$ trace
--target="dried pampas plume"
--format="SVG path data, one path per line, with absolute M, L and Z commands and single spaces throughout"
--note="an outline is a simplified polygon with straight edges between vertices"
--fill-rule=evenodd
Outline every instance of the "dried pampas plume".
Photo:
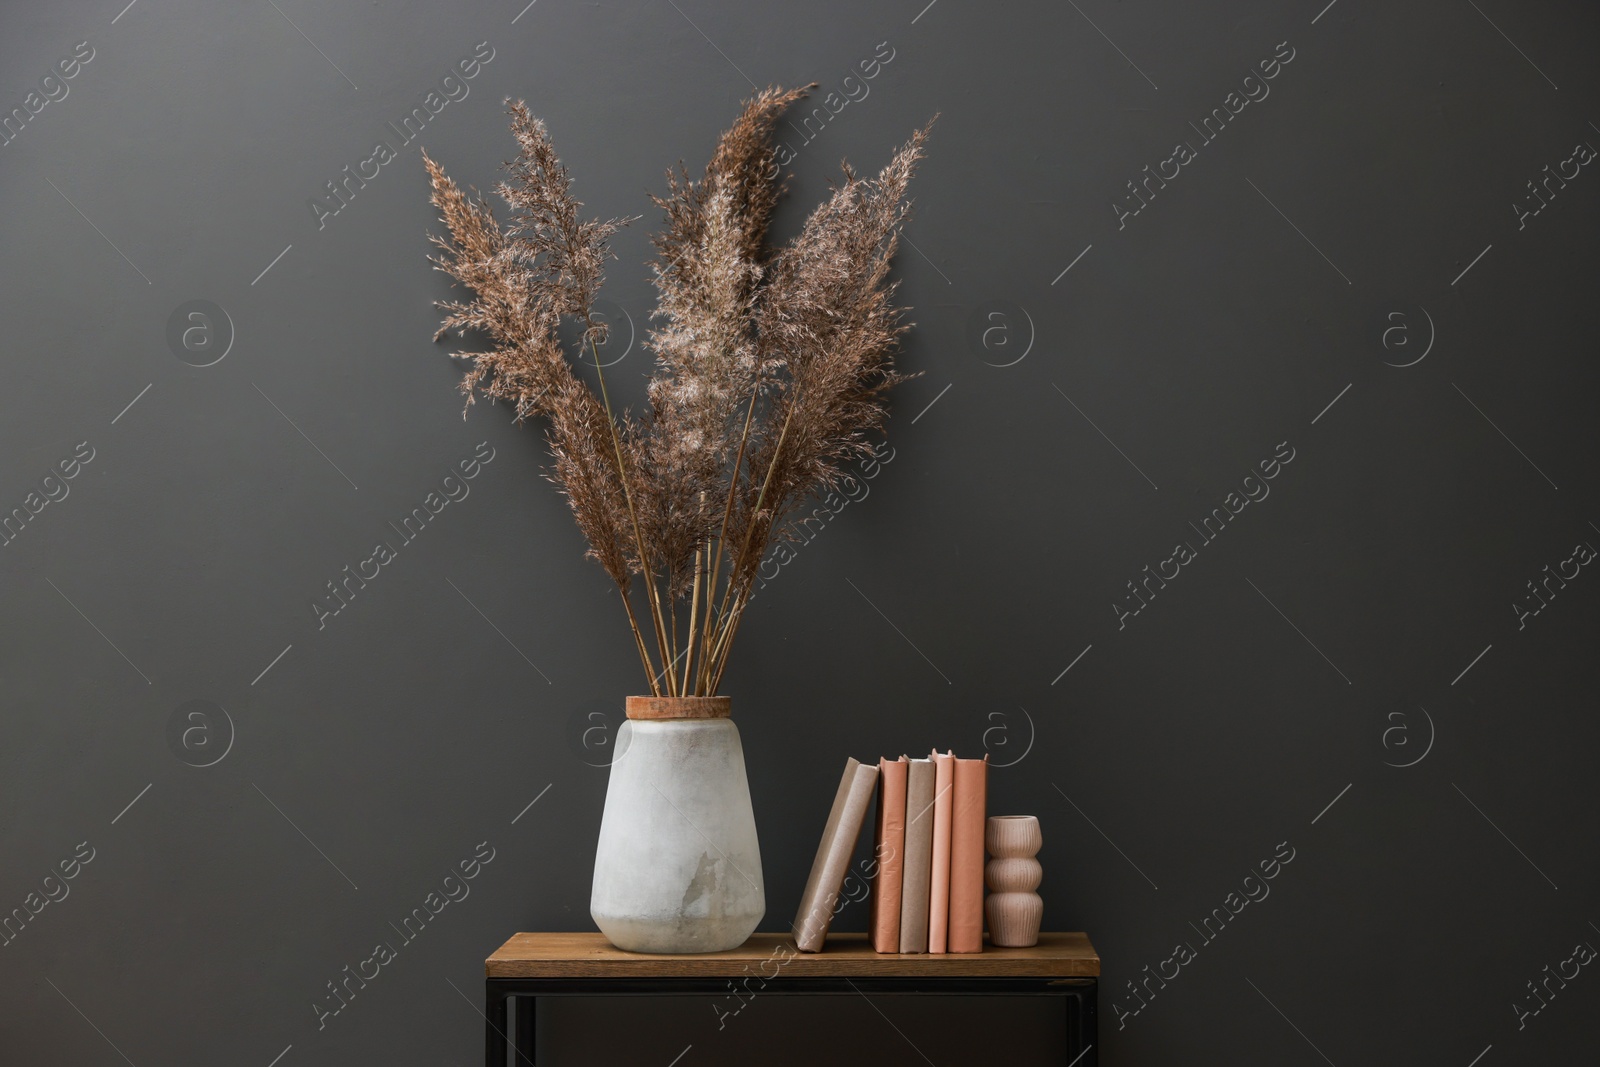
M 469 406 L 479 394 L 511 404 L 518 420 L 541 418 L 554 462 L 547 475 L 565 494 L 590 551 L 618 587 L 653 695 L 714 695 L 767 548 L 807 498 L 839 487 L 849 463 L 869 455 L 887 414 L 884 393 L 903 378 L 892 357 L 905 328 L 888 274 L 908 208 L 907 188 L 929 131 L 919 130 L 875 177 L 861 178 L 850 168 L 792 242 L 774 253 L 766 244 L 767 227 L 783 189 L 772 137 L 779 116 L 813 87 L 758 92 L 721 138 L 703 176 L 692 180 L 683 166 L 668 171 L 666 195 L 651 197 L 666 217 L 651 268 L 659 297 L 647 343 L 657 362 L 645 416 L 614 411 L 598 352 L 605 329 L 592 312 L 613 234 L 629 220 L 585 219 L 544 125 L 519 101 L 508 106 L 518 153 L 495 190 L 511 210 L 503 226 L 481 195 L 464 191 L 424 152 L 433 202 L 448 230 L 431 262 L 470 293 L 470 299 L 443 302 L 439 333 L 473 334 L 489 348 L 454 354 L 470 365 L 461 383 Z M 578 321 L 599 394 L 574 372 L 559 337 L 563 321 Z M 644 626 L 633 598 L 643 586 Z

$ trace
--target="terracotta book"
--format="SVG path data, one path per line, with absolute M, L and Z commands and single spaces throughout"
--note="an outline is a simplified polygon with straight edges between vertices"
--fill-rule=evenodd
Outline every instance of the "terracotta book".
M 934 751 L 931 755 L 935 768 L 934 816 L 930 857 L 929 928 L 928 952 L 945 953 L 947 949 L 950 878 L 951 821 L 953 809 L 953 781 L 954 753 L 940 754 Z
M 850 758 L 847 764 L 832 805 L 792 931 L 799 949 L 806 952 L 822 951 L 840 892 L 873 791 L 879 769 Z
M 986 754 L 982 759 L 954 759 L 953 792 L 954 800 L 951 827 L 949 919 L 948 948 L 950 952 L 981 952 L 983 947 L 986 796 L 988 758 Z
M 922 953 L 928 950 L 931 856 L 933 834 L 935 782 L 935 766 L 930 758 L 908 760 L 904 863 L 898 951 L 902 953 Z
M 874 857 L 876 864 L 872 880 L 870 932 L 875 951 L 889 953 L 899 952 L 900 920 L 904 863 L 908 761 L 902 757 L 896 760 L 880 759 L 878 782 L 878 808 L 874 839 Z

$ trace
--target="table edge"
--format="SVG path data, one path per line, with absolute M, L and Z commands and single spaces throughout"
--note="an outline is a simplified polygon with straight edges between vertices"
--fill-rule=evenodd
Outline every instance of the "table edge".
M 777 932 L 757 932 L 752 938 L 779 937 L 772 949 L 787 947 L 793 955 L 780 961 L 781 970 L 800 962 L 790 974 L 794 977 L 973 978 L 1004 977 L 1045 979 L 1099 977 L 1102 960 L 1085 931 L 1048 931 L 1045 936 L 1077 935 L 1087 951 L 1067 956 L 1029 955 L 1030 949 L 999 949 L 987 945 L 981 953 L 880 953 L 860 951 L 867 943 L 862 934 L 831 935 L 828 948 L 818 953 L 798 953 L 793 939 Z M 537 932 L 517 932 L 484 961 L 486 979 L 588 978 L 592 979 L 625 978 L 689 979 L 735 975 L 774 956 L 732 956 L 724 952 L 699 955 L 632 953 L 595 958 L 573 955 L 527 957 L 503 955 L 516 940 Z M 551 934 L 592 937 L 612 954 L 623 952 L 610 947 L 598 932 L 568 931 Z

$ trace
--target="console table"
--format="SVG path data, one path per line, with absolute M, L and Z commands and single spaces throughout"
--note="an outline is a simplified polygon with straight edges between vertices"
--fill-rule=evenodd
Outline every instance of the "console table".
M 1062 1067 L 1095 1067 L 1097 1060 L 1096 999 L 1100 959 L 1084 932 L 1041 933 L 1038 945 L 1025 949 L 991 948 L 973 954 L 879 954 L 861 934 L 830 934 L 824 953 L 799 953 L 789 934 L 757 933 L 740 948 L 727 952 L 691 955 L 638 954 L 615 949 L 598 933 L 517 933 L 486 959 L 486 1065 L 508 1067 L 508 1055 L 514 1051 L 516 1067 L 534 1065 L 535 1008 L 538 997 L 673 995 L 750 998 L 759 995 L 835 995 L 912 994 L 1040 996 L 1060 998 L 1068 1052 Z M 515 1035 L 508 1034 L 514 1009 Z

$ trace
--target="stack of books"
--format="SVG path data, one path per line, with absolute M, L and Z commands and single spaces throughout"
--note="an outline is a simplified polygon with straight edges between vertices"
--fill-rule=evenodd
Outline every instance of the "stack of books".
M 870 868 L 870 939 L 877 952 L 921 953 L 980 952 L 983 946 L 984 844 L 988 758 L 966 759 L 935 752 L 925 759 L 880 759 L 876 766 L 849 759 L 830 812 L 793 929 L 800 951 L 821 952 L 832 917 L 839 909 L 841 888 L 873 795 L 877 798 L 873 856 Z

